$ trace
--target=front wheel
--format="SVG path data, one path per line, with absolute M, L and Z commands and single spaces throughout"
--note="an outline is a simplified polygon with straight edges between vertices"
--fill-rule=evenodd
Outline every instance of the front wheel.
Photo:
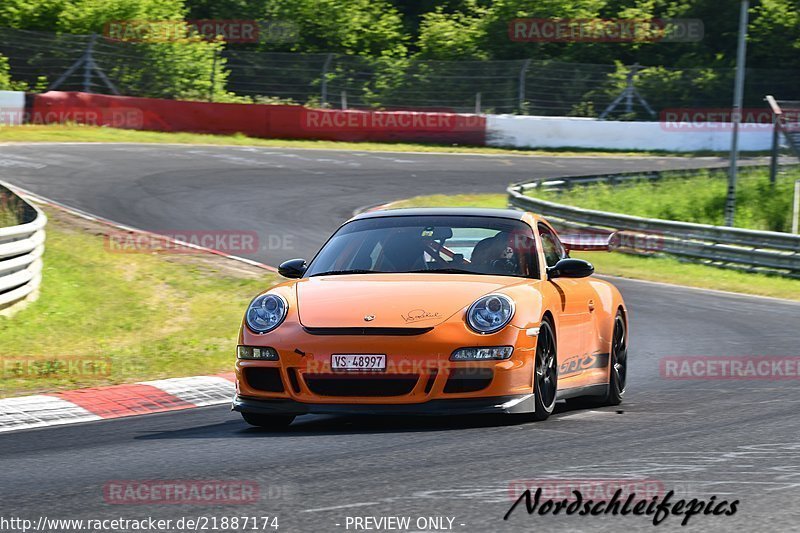
M 287 428 L 292 423 L 295 418 L 295 415 L 271 415 L 248 413 L 241 413 L 244 420 L 249 424 L 253 426 L 269 429 L 278 430 Z
M 538 421 L 547 419 L 553 411 L 556 403 L 557 385 L 557 357 L 555 336 L 549 322 L 543 320 L 540 326 L 536 350 L 534 374 L 534 393 L 535 411 L 532 416 L 533 420 Z

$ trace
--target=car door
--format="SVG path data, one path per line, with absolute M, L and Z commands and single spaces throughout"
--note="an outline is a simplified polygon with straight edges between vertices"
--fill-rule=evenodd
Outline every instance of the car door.
M 563 278 L 555 278 L 547 281 L 557 292 L 560 297 L 560 305 L 556 336 L 558 349 L 559 375 L 559 389 L 563 389 L 582 386 L 587 384 L 582 372 L 595 366 L 595 358 L 592 352 L 594 329 L 594 309 L 597 296 L 587 279 Z M 539 222 L 538 227 L 545 263 L 548 268 L 554 266 L 559 260 L 568 257 L 567 253 L 554 230 L 545 223 Z

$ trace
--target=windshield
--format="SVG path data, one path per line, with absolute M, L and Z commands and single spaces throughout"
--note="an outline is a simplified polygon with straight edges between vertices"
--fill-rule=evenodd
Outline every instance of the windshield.
M 527 277 L 538 277 L 535 242 L 531 228 L 522 221 L 490 217 L 444 215 L 446 216 L 400 216 L 362 219 L 345 224 L 326 244 L 311 264 L 306 276 L 360 273 L 407 273 L 412 272 L 485 274 Z

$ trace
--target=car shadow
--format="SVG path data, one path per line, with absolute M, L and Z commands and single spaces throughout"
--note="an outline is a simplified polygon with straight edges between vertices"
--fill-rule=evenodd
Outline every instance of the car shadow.
M 396 433 L 414 433 L 444 431 L 453 431 L 535 424 L 530 415 L 469 415 L 447 416 L 414 416 L 398 415 L 394 416 L 352 415 L 309 415 L 299 416 L 288 428 L 277 430 L 250 426 L 237 415 L 232 413 L 231 419 L 219 423 L 175 430 L 153 432 L 134 437 L 139 440 L 185 439 L 234 438 L 262 438 L 268 436 L 288 438 L 293 437 Z M 558 402 L 552 416 L 578 410 L 563 402 Z M 538 422 L 546 426 L 547 422 Z

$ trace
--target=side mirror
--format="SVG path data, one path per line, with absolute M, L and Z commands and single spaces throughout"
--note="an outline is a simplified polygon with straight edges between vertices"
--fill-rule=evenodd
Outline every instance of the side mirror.
M 279 274 L 284 277 L 293 279 L 302 277 L 307 269 L 307 265 L 305 259 L 300 258 L 296 259 L 292 259 L 284 262 L 279 265 L 278 270 Z
M 547 270 L 549 279 L 560 277 L 569 278 L 581 278 L 591 276 L 594 272 L 594 268 L 592 264 L 585 260 L 572 258 L 565 258 L 560 260 L 552 267 Z

